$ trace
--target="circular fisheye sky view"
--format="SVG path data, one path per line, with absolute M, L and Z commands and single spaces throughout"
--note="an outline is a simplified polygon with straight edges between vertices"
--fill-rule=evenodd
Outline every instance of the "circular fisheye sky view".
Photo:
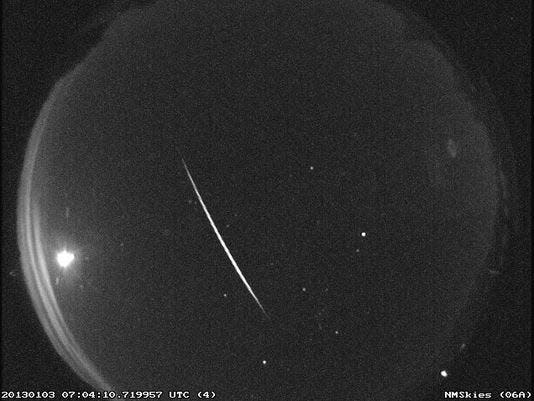
M 97 391 L 158 390 L 169 400 L 172 390 L 211 391 L 221 400 L 403 400 L 409 393 L 414 398 L 449 379 L 451 363 L 468 348 L 478 321 L 483 318 L 493 283 L 500 274 L 512 186 L 507 179 L 508 154 L 498 149 L 496 137 L 507 138 L 506 120 L 487 79 L 473 69 L 424 18 L 398 4 L 366 0 L 164 1 L 126 6 L 109 18 L 99 40 L 64 74 L 57 78 L 32 127 L 19 180 L 17 214 L 18 242 L 25 286 L 40 322 L 56 352 L 88 387 Z

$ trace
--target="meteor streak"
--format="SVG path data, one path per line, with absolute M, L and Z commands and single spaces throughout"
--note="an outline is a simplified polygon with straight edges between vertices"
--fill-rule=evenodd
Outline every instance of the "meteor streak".
M 217 228 L 204 202 L 192 177 L 185 161 L 182 158 L 182 162 L 189 179 L 193 187 L 195 193 L 210 223 L 219 241 L 226 253 L 234 268 L 244 284 L 247 289 L 265 316 L 269 319 L 269 317 L 259 300 L 254 293 L 251 287 L 247 281 L 228 248 Z

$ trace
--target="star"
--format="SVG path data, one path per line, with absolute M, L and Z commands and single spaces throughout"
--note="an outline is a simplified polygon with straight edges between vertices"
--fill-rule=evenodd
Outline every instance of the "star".
M 65 249 L 59 252 L 58 252 L 56 256 L 56 260 L 59 266 L 63 268 L 67 268 L 74 261 L 75 257 L 73 253 L 68 251 Z

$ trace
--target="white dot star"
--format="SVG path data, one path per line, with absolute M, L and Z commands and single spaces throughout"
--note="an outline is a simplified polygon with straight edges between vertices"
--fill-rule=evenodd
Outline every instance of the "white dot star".
M 265 365 L 267 364 L 267 361 L 266 360 L 262 360 L 262 364 Z
M 448 372 L 446 370 L 442 370 L 440 373 L 441 376 L 445 378 L 448 377 Z
M 365 232 L 361 232 L 360 236 L 361 234 L 361 237 L 366 237 L 367 235 L 367 233 Z
M 62 250 L 62 251 L 57 253 L 56 258 L 56 260 L 59 266 L 63 268 L 66 268 L 74 261 L 75 257 L 73 253 L 66 250 Z

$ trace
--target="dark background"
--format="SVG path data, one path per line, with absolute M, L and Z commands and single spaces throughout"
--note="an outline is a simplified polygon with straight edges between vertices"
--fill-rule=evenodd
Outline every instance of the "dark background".
M 488 388 L 531 390 L 530 303 L 530 180 L 531 176 L 530 129 L 531 12 L 529 2 L 446 1 L 426 2 L 407 1 L 407 6 L 423 17 L 449 42 L 468 67 L 485 75 L 492 89 L 510 132 L 513 157 L 506 155 L 504 168 L 512 180 L 515 206 L 512 210 L 514 229 L 508 245 L 510 249 L 503 250 L 505 256 L 503 269 L 490 292 L 487 317 L 479 323 L 467 353 L 456 362 L 455 373 L 446 386 L 452 390 L 483 391 Z M 98 38 L 98 22 L 113 13 L 113 7 L 106 6 L 102 12 L 95 13 L 95 6 L 106 2 L 20 1 L 3 2 L 2 79 L 2 274 L 2 390 L 84 390 L 88 389 L 55 352 L 40 325 L 24 286 L 16 240 L 16 196 L 26 143 L 33 124 L 53 82 L 79 57 L 83 57 L 83 49 Z M 504 149 L 507 138 L 494 138 L 497 149 Z M 428 399 L 440 399 L 444 396 L 440 393 Z

